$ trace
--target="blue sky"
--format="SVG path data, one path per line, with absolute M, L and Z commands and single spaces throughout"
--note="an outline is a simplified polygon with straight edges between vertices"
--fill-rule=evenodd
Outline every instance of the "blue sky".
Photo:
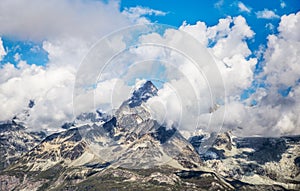
M 3 38 L 2 36 L 3 46 L 6 50 L 6 55 L 0 63 L 4 64 L 5 63 L 9 62 L 16 65 L 20 60 L 26 60 L 27 64 L 45 65 L 48 61 L 48 55 L 46 51 L 42 48 L 42 43 L 38 43 L 29 41 L 22 41 L 11 38 L 8 38 L 4 36 Z

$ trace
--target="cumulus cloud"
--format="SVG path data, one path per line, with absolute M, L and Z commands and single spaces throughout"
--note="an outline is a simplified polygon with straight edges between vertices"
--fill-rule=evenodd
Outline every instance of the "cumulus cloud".
M 278 28 L 279 34 L 277 35 L 269 35 L 268 40 L 267 48 L 264 54 L 265 64 L 263 71 L 261 75 L 265 78 L 265 82 L 268 86 L 268 88 L 262 88 L 258 94 L 253 95 L 254 98 L 260 101 L 258 109 L 267 114 L 261 115 L 255 115 L 256 120 L 265 120 L 265 126 L 270 128 L 271 131 L 275 134 L 292 134 L 299 133 L 299 118 L 298 113 L 300 108 L 299 99 L 299 76 L 300 68 L 299 64 L 300 40 L 299 36 L 295 31 L 299 30 L 297 24 L 300 20 L 300 13 L 283 16 L 281 17 L 281 21 Z M 279 91 L 287 91 L 287 95 L 282 95 Z
M 180 29 L 187 32 L 192 35 L 201 42 L 205 44 L 206 46 L 210 46 L 209 41 L 211 44 L 211 48 L 209 48 L 216 60 L 225 83 L 225 87 L 228 93 L 234 95 L 238 95 L 240 91 L 247 88 L 251 83 L 253 75 L 253 68 L 258 61 L 254 58 L 247 59 L 251 52 L 246 42 L 246 38 L 247 39 L 253 38 L 254 33 L 248 25 L 244 17 L 240 16 L 233 18 L 229 17 L 225 19 L 220 19 L 218 24 L 214 26 L 208 27 L 203 23 L 199 22 L 194 25 L 187 25 L 185 22 L 180 28 Z
M 1 16 L 0 24 L 1 26 L 0 31 L 0 35 L 10 36 L 24 40 L 42 40 L 52 38 L 71 36 L 76 37 L 82 37 L 87 38 L 91 36 L 102 36 L 122 26 L 126 26 L 130 24 L 127 18 L 122 15 L 119 10 L 119 5 L 117 1 L 109 1 L 105 3 L 101 1 L 89 1 L 79 0 L 74 2 L 66 0 L 40 1 L 38 0 L 29 1 L 7 0 L 2 0 L 0 8 L 0 18 Z
M 280 35 L 281 36 L 285 39 L 287 39 L 291 41 L 299 41 L 300 39 L 300 35 L 295 31 L 299 31 L 300 29 L 299 21 L 300 13 L 300 12 L 296 13 L 293 13 L 288 15 L 284 15 L 281 17 L 281 21 L 278 28 Z
M 244 3 L 240 2 L 238 2 L 238 7 L 241 12 L 245 12 L 250 13 L 251 12 L 251 8 L 247 7 Z
M 299 30 L 297 24 L 300 19 L 300 13 L 299 13 L 282 16 L 278 28 L 279 34 L 274 35 L 274 34 L 268 36 L 268 42 L 267 47 L 264 53 L 264 65 L 263 72 L 257 77 L 265 79 L 266 87 L 267 88 L 261 87 L 250 98 L 256 100 L 258 104 L 253 107 L 245 107 L 244 110 L 248 114 L 244 117 L 250 119 L 242 126 L 247 127 L 247 129 L 250 135 L 255 132 L 259 134 L 270 135 L 300 134 L 298 113 L 300 108 L 299 99 L 299 66 L 300 38 L 296 31 Z M 281 94 L 282 91 L 287 91 L 286 95 Z M 257 127 L 252 129 L 248 126 Z
M 181 26 L 181 30 L 188 32 L 202 42 L 206 43 L 215 58 L 223 77 L 226 89 L 226 110 L 223 127 L 226 129 L 234 128 L 239 135 L 249 136 L 254 135 L 264 135 L 273 136 L 289 134 L 299 134 L 299 118 L 297 114 L 299 111 L 299 73 L 299 34 L 295 31 L 298 31 L 299 13 L 282 16 L 278 28 L 279 34 L 273 34 L 268 36 L 268 42 L 266 50 L 263 51 L 264 62 L 265 66 L 262 73 L 257 76 L 254 73 L 254 69 L 257 59 L 247 57 L 252 54 L 245 39 L 253 38 L 254 33 L 246 23 L 244 18 L 240 17 L 223 19 L 215 26 L 208 27 L 203 23 L 198 22 L 196 25 L 189 25 L 185 23 Z M 240 101 L 241 92 L 249 87 L 254 80 L 257 81 L 263 81 L 268 85 L 257 89 L 255 93 L 246 100 Z M 281 91 L 288 91 L 289 87 L 290 89 L 286 97 L 279 93 Z M 222 106 L 214 112 L 219 112 L 224 107 Z M 253 106 L 251 100 L 255 100 L 256 104 Z M 237 130 L 238 125 L 243 130 Z
M 282 16 L 281 21 L 278 28 L 279 34 L 277 35 L 268 35 L 268 48 L 265 53 L 266 65 L 264 69 L 264 73 L 267 77 L 266 81 L 273 86 L 277 86 L 278 89 L 281 85 L 287 87 L 296 85 L 297 81 L 299 78 L 300 67 L 299 63 L 300 55 L 299 57 L 300 45 L 300 36 L 297 32 L 300 28 L 298 24 L 296 24 L 300 22 L 300 14 L 299 12 L 296 14 L 291 14 L 287 16 L 286 15 Z
M 257 18 L 262 19 L 273 19 L 280 18 L 274 11 L 266 9 L 262 10 L 264 11 L 260 11 L 256 12 L 256 14 Z
M 207 27 L 206 23 L 199 21 L 194 25 L 190 25 L 185 21 L 180 27 L 179 29 L 189 33 L 190 34 L 195 38 L 201 43 L 205 46 L 207 46 L 208 42 L 207 33 Z

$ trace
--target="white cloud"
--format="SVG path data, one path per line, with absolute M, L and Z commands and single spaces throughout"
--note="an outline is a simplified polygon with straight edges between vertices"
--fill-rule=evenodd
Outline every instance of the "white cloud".
M 0 39 L 0 62 L 6 54 L 6 52 L 3 46 L 3 42 L 1 36 Z
M 267 23 L 265 26 L 267 29 L 273 32 L 274 32 L 275 26 L 271 23 Z
M 117 78 L 113 78 L 113 79 L 108 80 L 98 83 L 96 89 L 94 90 L 95 92 L 95 106 L 104 110 L 105 111 L 109 111 L 114 110 L 120 107 L 121 104 L 130 97 L 130 93 L 131 89 L 126 83 L 125 85 L 125 81 Z
M 300 18 L 300 12 L 296 13 L 293 13 L 288 15 L 284 15 L 281 17 L 281 21 L 279 25 L 278 30 L 280 33 L 280 37 L 281 35 L 284 39 L 288 39 L 292 41 L 299 41 L 300 39 L 300 34 L 296 31 L 300 31 L 300 21 L 299 16 Z
M 125 8 L 125 12 L 127 12 L 131 14 L 135 14 L 141 16 L 148 15 L 163 16 L 164 16 L 168 13 L 158 10 L 156 10 L 145 7 L 138 6 L 136 7 Z
M 257 126 L 260 131 L 264 134 L 274 135 L 291 134 L 300 134 L 299 124 L 300 122 L 298 114 L 300 109 L 300 99 L 299 82 L 300 64 L 299 66 L 300 39 L 298 33 L 299 28 L 296 23 L 300 23 L 300 13 L 299 13 L 282 16 L 278 27 L 279 35 L 268 35 L 268 41 L 267 48 L 264 53 L 265 64 L 261 77 L 265 78 L 265 82 L 268 86 L 268 88 L 262 88 L 253 95 L 253 99 L 257 100 L 259 104 L 252 110 L 248 113 L 253 116 L 252 124 Z M 290 86 L 291 90 L 286 97 L 281 96 L 277 90 L 289 88 Z
M 257 61 L 256 59 L 246 59 L 251 53 L 245 40 L 253 37 L 254 33 L 248 25 L 245 19 L 241 16 L 233 18 L 220 19 L 218 24 L 216 26 L 208 27 L 206 28 L 202 23 L 202 27 L 199 27 L 199 23 L 193 26 L 188 25 L 184 24 L 179 28 L 189 33 L 198 39 L 202 39 L 202 41 L 212 41 L 214 45 L 210 49 L 212 53 L 215 57 L 221 73 L 224 79 L 226 89 L 228 93 L 234 95 L 238 95 L 241 90 L 247 88 L 251 83 L 253 75 L 253 68 Z M 194 36 L 201 34 L 201 37 Z
M 14 56 L 14 60 L 15 62 L 19 62 L 21 59 L 21 55 L 18 53 L 17 52 Z
M 223 6 L 224 2 L 224 0 L 221 0 L 217 1 L 214 5 L 214 7 L 219 9 Z
M 287 7 L 286 6 L 286 3 L 283 1 L 280 2 L 280 7 L 283 8 Z
M 125 8 L 122 13 L 128 17 L 132 22 L 137 23 L 141 23 L 139 24 L 146 23 L 150 23 L 150 20 L 143 16 L 151 15 L 158 16 L 164 16 L 168 13 L 158 10 L 151 9 L 146 7 L 137 6 L 135 7 Z
M 31 117 L 31 124 L 35 128 L 47 125 L 55 127 L 61 122 L 66 119 L 70 119 L 72 115 L 72 100 L 71 102 L 72 95 L 69 93 L 73 90 L 74 73 L 70 72 L 70 69 L 64 66 L 58 67 L 52 67 L 46 68 L 34 65 L 28 65 L 25 61 L 20 61 L 17 68 L 10 64 L 6 64 L 0 71 L 1 75 L 0 94 L 0 101 L 3 103 L 0 108 L 2 114 L 0 120 L 6 120 L 12 117 L 26 107 L 30 99 L 34 99 L 36 101 L 36 105 L 33 109 Z
M 181 28 L 203 42 L 208 42 L 215 41 L 210 48 L 212 54 L 216 56 L 216 60 L 225 82 L 226 92 L 226 114 L 224 120 L 224 129 L 242 127 L 242 130 L 235 130 L 238 134 L 246 136 L 259 135 L 275 136 L 300 133 L 299 125 L 300 121 L 298 114 L 300 109 L 300 96 L 299 79 L 300 67 L 299 62 L 300 42 L 299 27 L 300 13 L 282 16 L 278 27 L 279 35 L 269 35 L 267 47 L 263 52 L 265 63 L 264 71 L 256 78 L 266 78 L 265 83 L 268 83 L 268 88 L 260 88 L 247 100 L 241 102 L 239 96 L 242 90 L 250 86 L 254 78 L 253 73 L 254 67 L 257 62 L 256 58 L 250 59 L 246 57 L 251 54 L 245 39 L 253 38 L 253 33 L 242 17 L 236 18 L 227 18 L 222 20 L 215 26 L 209 27 L 200 23 L 191 26 L 185 23 Z M 287 97 L 282 96 L 278 93 L 278 89 L 293 87 Z M 257 105 L 251 107 L 251 100 L 257 100 Z M 224 108 L 221 106 L 216 112 Z
M 207 46 L 208 42 L 207 33 L 207 27 L 205 23 L 200 21 L 199 21 L 194 25 L 187 24 L 186 20 L 180 27 L 179 29 L 184 31 L 188 33 L 198 40 L 200 42 L 205 46 Z
M 158 92 L 158 96 L 151 98 L 147 103 L 151 110 L 150 110 L 153 117 L 153 118 L 157 119 L 160 123 L 165 124 L 168 126 L 166 127 L 171 127 L 176 124 L 180 124 L 180 120 L 182 119 L 182 112 L 186 112 L 187 111 L 182 111 L 184 106 L 181 99 L 183 97 L 179 95 L 174 86 L 174 84 L 165 84 L 163 88 Z M 186 125 L 188 124 L 184 123 L 180 125 Z
M 250 13 L 251 12 L 251 8 L 247 7 L 244 3 L 240 2 L 238 2 L 238 7 L 241 12 L 245 12 Z
M 278 28 L 279 35 L 268 35 L 268 47 L 265 54 L 266 65 L 264 69 L 264 73 L 268 75 L 266 81 L 273 86 L 275 86 L 278 88 L 281 86 L 289 87 L 290 86 L 295 86 L 299 78 L 300 68 L 299 62 L 300 56 L 299 52 L 300 50 L 300 35 L 295 31 L 299 31 L 300 29 L 299 25 L 296 23 L 300 23 L 300 13 L 287 15 L 281 17 L 281 21 Z
M 225 18 L 219 19 L 219 23 L 217 25 L 213 26 L 212 26 L 207 29 L 208 37 L 213 42 L 215 43 L 216 42 L 220 39 L 226 37 L 228 33 L 229 33 L 231 29 L 230 30 L 230 25 L 231 25 L 233 20 L 232 19 L 231 17 L 229 17 Z
M 271 19 L 280 18 L 274 11 L 266 9 L 262 10 L 264 11 L 260 11 L 256 12 L 257 19 L 258 18 L 263 19 Z
M 2 0 L 0 8 L 0 18 L 1 16 L 0 25 L 0 35 L 3 35 L 20 38 L 22 40 L 40 40 L 70 36 L 75 37 L 90 38 L 90 36 L 97 36 L 98 38 L 120 27 L 129 25 L 131 22 L 119 12 L 119 5 L 117 1 L 110 1 L 106 3 L 99 1 L 91 1 L 79 0 L 75 2 L 64 0 L 43 1 L 35 0 L 30 1 L 8 0 Z
M 234 18 L 232 23 L 234 24 L 230 31 L 227 35 L 227 37 L 219 39 L 217 42 L 217 44 L 213 47 L 214 53 L 218 58 L 222 59 L 226 57 L 231 57 L 239 53 L 243 55 L 244 56 L 249 56 L 251 52 L 246 43 L 244 40 L 247 38 L 252 38 L 254 35 L 254 33 L 247 24 L 245 18 L 241 16 L 239 16 Z

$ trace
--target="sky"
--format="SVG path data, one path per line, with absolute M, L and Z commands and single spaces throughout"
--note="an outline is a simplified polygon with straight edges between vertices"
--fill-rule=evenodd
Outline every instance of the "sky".
M 242 1 L 224 0 L 215 1 L 179 0 L 175 1 L 167 0 L 163 2 L 156 0 L 73 0 L 33 1 L 17 0 L 3 0 L 0 4 L 0 72 L 0 121 L 8 120 L 23 110 L 31 99 L 35 100 L 36 104 L 28 121 L 28 127 L 37 130 L 55 131 L 65 122 L 73 119 L 74 104 L 73 99 L 74 84 L 82 63 L 93 47 L 100 39 L 128 26 L 153 23 L 170 25 L 175 31 L 170 30 L 161 37 L 153 35 L 146 35 L 136 41 L 143 42 L 157 42 L 172 43 L 177 34 L 184 32 L 196 39 L 211 55 L 216 63 L 217 69 L 223 80 L 222 84 L 216 82 L 210 87 L 218 89 L 224 84 L 226 95 L 222 101 L 217 102 L 216 116 L 225 116 L 214 120 L 210 125 L 218 127 L 222 126 L 224 130 L 234 129 L 238 135 L 253 136 L 259 135 L 274 136 L 300 134 L 300 119 L 298 115 L 300 108 L 300 32 L 300 2 L 296 0 L 260 1 L 246 0 Z M 211 116 L 209 96 L 205 93 L 208 88 L 198 74 L 192 71 L 190 62 L 174 53 L 151 47 L 138 47 L 119 57 L 106 72 L 105 79 L 95 86 L 93 90 L 100 99 L 96 99 L 97 104 L 103 107 L 111 104 L 112 97 L 116 106 L 127 98 L 131 90 L 127 83 L 116 74 L 112 75 L 111 70 L 129 71 L 126 80 L 136 80 L 132 77 L 142 78 L 146 71 L 165 72 L 164 80 L 169 80 L 166 84 L 162 84 L 158 97 L 149 101 L 150 106 L 156 114 L 156 118 L 170 125 L 178 123 L 178 113 L 182 113 L 180 124 L 186 130 L 205 129 Z M 187 93 L 187 80 L 192 81 L 190 87 L 198 90 L 193 96 Z M 88 108 L 85 96 L 90 96 L 88 92 L 77 99 L 86 104 L 77 107 L 84 109 Z M 136 68 L 128 62 L 144 61 Z M 190 123 L 195 116 L 200 121 L 196 125 Z M 201 102 L 201 108 L 194 106 L 199 98 Z M 161 58 L 160 62 L 150 62 L 154 58 Z M 123 44 L 117 43 L 113 46 L 120 46 Z M 172 66 L 165 64 L 172 62 Z M 173 58 L 166 56 L 171 54 Z

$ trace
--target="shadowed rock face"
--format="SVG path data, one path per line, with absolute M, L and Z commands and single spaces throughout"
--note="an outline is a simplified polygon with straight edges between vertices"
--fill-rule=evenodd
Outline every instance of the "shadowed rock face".
M 243 153 L 247 155 L 249 159 L 257 162 L 260 164 L 264 164 L 267 162 L 275 161 L 276 162 L 280 161 L 282 157 L 282 155 L 287 149 L 286 141 L 282 138 L 273 138 L 255 137 L 252 137 L 248 138 L 241 138 L 236 140 L 237 144 L 237 148 L 252 148 L 256 151 L 249 153 Z
M 112 138 L 113 135 L 114 133 L 113 131 L 115 126 L 116 128 L 117 120 L 114 116 L 112 119 L 105 123 L 103 125 L 104 130 L 106 130 Z
M 295 166 L 296 165 L 299 169 L 300 167 L 300 156 L 294 159 Z
M 159 140 L 162 144 L 169 140 L 175 133 L 177 130 L 174 128 L 170 129 L 166 129 L 166 127 L 161 126 L 153 133 L 150 134 L 156 139 Z

